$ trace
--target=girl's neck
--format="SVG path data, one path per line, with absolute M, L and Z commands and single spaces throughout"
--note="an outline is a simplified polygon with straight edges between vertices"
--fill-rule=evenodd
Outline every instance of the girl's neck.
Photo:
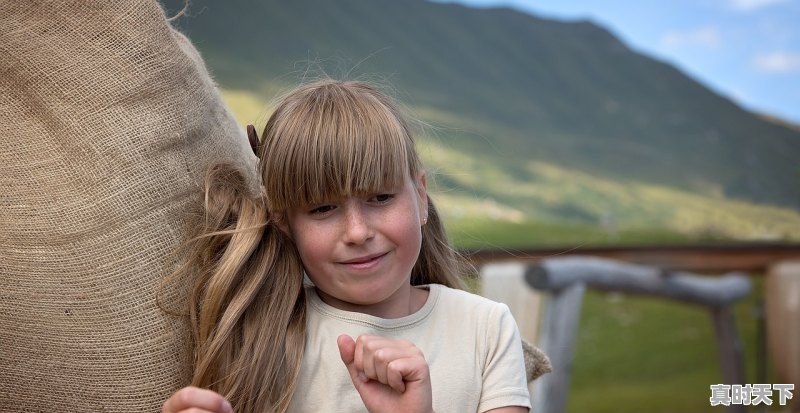
M 367 305 L 362 305 L 346 302 L 327 294 L 318 288 L 316 288 L 316 292 L 322 301 L 331 306 L 341 310 L 366 314 L 385 319 L 394 319 L 404 317 L 412 314 L 420 310 L 425 304 L 427 300 L 429 292 L 427 289 L 409 285 L 408 288 L 402 288 L 392 297 L 379 303 Z

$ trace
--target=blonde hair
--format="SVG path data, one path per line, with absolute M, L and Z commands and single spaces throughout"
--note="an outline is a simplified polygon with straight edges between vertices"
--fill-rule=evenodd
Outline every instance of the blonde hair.
M 188 265 L 181 270 L 195 279 L 195 288 L 190 303 L 190 316 L 195 344 L 195 369 L 193 385 L 209 388 L 223 394 L 238 412 L 286 411 L 296 388 L 305 342 L 305 303 L 302 265 L 294 245 L 274 221 L 297 207 L 346 196 L 373 193 L 398 185 L 408 176 L 416 176 L 422 169 L 408 125 L 393 101 L 376 87 L 363 82 L 326 79 L 298 87 L 282 99 L 267 122 L 258 154 L 264 195 L 249 194 L 241 174 L 231 166 L 221 165 L 212 168 L 206 180 L 205 220 L 198 237 L 193 240 L 192 253 Z M 460 260 L 449 244 L 437 210 L 428 196 L 428 222 L 423 227 L 423 240 L 420 254 L 410 277 L 413 285 L 436 283 L 463 289 Z

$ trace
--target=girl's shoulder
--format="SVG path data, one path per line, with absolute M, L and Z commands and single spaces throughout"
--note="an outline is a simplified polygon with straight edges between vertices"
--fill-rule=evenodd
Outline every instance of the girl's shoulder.
M 508 308 L 505 304 L 493 301 L 484 297 L 464 290 L 452 288 L 438 284 L 430 284 L 429 288 L 431 292 L 439 297 L 437 307 L 464 314 L 473 313 L 479 313 L 498 316 L 510 312 Z

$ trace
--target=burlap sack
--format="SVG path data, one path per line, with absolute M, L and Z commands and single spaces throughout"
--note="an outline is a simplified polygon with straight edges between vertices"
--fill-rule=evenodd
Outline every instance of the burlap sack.
M 183 36 L 172 30 L 156 0 L 72 1 L 0 1 L 0 245 L 0 411 L 117 412 L 156 411 L 169 394 L 189 379 L 187 332 L 179 320 L 166 316 L 155 305 L 159 281 L 171 267 L 170 253 L 187 237 L 186 212 L 201 199 L 197 197 L 202 174 L 212 160 L 237 161 L 255 180 L 255 159 L 244 136 L 223 104 L 197 52 Z

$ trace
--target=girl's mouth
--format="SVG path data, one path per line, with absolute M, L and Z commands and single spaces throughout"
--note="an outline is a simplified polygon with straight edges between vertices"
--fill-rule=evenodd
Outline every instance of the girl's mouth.
M 378 265 L 382 259 L 387 253 L 380 253 L 367 256 L 352 259 L 341 262 L 341 263 L 349 268 L 356 270 L 361 270 L 370 269 Z

